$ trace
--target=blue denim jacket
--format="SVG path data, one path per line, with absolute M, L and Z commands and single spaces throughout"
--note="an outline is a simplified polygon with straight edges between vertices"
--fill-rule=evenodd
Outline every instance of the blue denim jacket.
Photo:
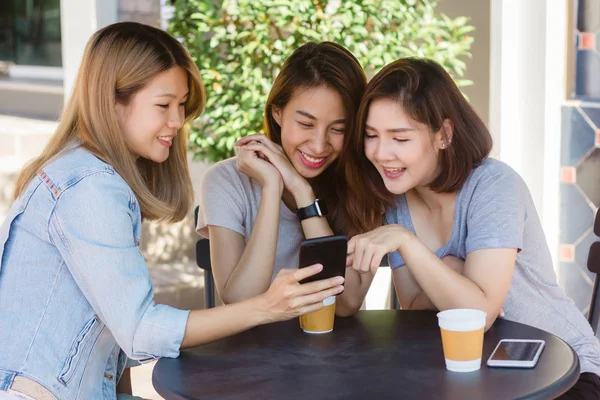
M 116 399 L 116 385 L 129 358 L 141 362 L 150 361 L 159 357 L 178 357 L 189 312 L 153 303 L 153 286 L 144 260 L 138 246 L 141 229 L 141 213 L 133 192 L 113 168 L 82 148 L 76 148 L 48 164 L 29 184 L 24 192 L 13 204 L 0 231 L 0 390 L 9 390 L 15 377 L 20 375 L 41 384 L 59 399 Z

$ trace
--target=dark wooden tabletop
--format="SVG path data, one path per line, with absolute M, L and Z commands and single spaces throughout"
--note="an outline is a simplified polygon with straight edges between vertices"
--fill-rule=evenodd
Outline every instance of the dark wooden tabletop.
M 446 371 L 436 312 L 384 310 L 379 311 L 360 311 L 354 318 L 336 318 L 334 332 L 322 335 L 311 335 L 302 332 L 296 320 L 266 325 L 182 353 L 178 359 L 161 359 L 154 368 L 153 383 L 158 393 L 166 399 L 217 399 L 221 400 L 278 399 L 407 399 L 550 399 L 562 394 L 576 382 L 579 376 L 579 362 L 575 353 L 565 342 L 546 332 L 523 324 L 499 319 L 485 335 L 482 364 L 480 371 L 465 373 Z M 545 339 L 546 346 L 536 367 L 532 369 L 488 368 L 485 363 L 499 340 L 504 338 L 521 339 Z

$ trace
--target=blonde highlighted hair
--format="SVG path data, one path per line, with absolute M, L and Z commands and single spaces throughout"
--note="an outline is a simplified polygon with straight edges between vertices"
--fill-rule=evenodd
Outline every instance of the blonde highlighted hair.
M 76 142 L 113 167 L 132 189 L 140 205 L 143 219 L 177 221 L 184 218 L 193 202 L 193 190 L 187 164 L 187 133 L 185 128 L 181 129 L 174 139 L 168 159 L 162 163 L 133 157 L 126 143 L 118 121 L 115 106 L 117 102 L 126 105 L 131 101 L 134 95 L 160 73 L 177 66 L 187 72 L 189 93 L 185 106 L 186 123 L 198 117 L 205 106 L 205 93 L 197 67 L 186 50 L 178 41 L 162 30 L 135 22 L 123 22 L 110 25 L 98 31 L 88 41 L 71 97 L 63 112 L 56 130 L 42 153 L 23 168 L 16 183 L 15 198 L 21 194 L 28 184 L 43 167 Z

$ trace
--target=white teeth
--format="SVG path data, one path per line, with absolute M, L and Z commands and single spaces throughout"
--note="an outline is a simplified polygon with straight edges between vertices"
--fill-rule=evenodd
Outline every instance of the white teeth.
M 401 172 L 402 168 L 384 168 L 384 170 L 388 172 L 393 174 Z
M 323 161 L 325 159 L 323 158 L 315 158 L 303 152 L 301 152 L 304 157 L 305 158 L 309 161 L 313 163 L 319 163 Z
M 167 136 L 165 137 L 159 137 L 159 139 L 163 141 L 172 142 L 173 138 L 172 136 Z

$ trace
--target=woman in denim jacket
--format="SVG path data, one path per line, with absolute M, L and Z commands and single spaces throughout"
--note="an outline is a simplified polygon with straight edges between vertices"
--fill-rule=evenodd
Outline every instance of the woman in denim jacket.
M 118 391 L 130 391 L 127 372 L 128 358 L 136 362 L 146 362 L 161 357 L 178 357 L 180 349 L 200 345 L 260 324 L 292 318 L 321 308 L 323 299 L 341 292 L 342 277 L 301 285 L 297 282 L 323 268 L 317 265 L 301 270 L 282 270 L 265 294 L 231 305 L 209 310 L 185 311 L 153 303 L 153 287 L 143 257 L 138 248 L 142 219 L 178 221 L 184 218 L 193 200 L 193 192 L 187 167 L 185 123 L 201 114 L 205 99 L 199 72 L 189 55 L 177 41 L 161 30 L 140 24 L 128 22 L 111 25 L 97 32 L 88 43 L 72 96 L 63 114 L 56 132 L 41 155 L 24 168 L 17 181 L 14 203 L 0 230 L 0 397 L 28 396 L 37 399 L 115 399 Z

